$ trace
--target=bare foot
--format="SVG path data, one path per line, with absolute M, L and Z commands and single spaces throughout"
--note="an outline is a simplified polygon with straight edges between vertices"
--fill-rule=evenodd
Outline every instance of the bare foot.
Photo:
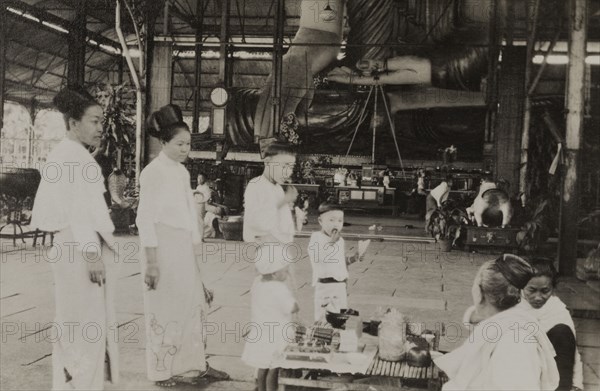
M 229 380 L 230 376 L 225 372 L 217 370 L 209 366 L 207 366 L 207 368 L 206 372 L 201 375 L 198 376 L 197 379 L 201 379 L 211 381 L 222 381 Z

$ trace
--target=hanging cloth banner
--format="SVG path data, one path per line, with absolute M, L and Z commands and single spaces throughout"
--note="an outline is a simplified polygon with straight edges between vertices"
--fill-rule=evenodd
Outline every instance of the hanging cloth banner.
M 554 175 L 558 166 L 562 159 L 561 160 L 562 154 L 562 143 L 558 143 L 557 146 L 557 152 L 549 169 L 549 174 Z

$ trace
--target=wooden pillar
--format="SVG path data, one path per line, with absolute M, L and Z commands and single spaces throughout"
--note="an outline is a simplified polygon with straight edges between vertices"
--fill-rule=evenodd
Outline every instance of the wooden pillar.
M 586 0 L 570 0 L 569 30 L 569 61 L 567 77 L 567 108 L 566 131 L 566 148 L 564 156 L 563 185 L 561 199 L 558 248 L 559 256 L 559 271 L 561 275 L 574 276 L 576 271 L 579 203 L 578 175 L 579 155 L 583 130 L 584 100 L 584 94 L 586 42 L 587 8 Z
M 492 0 L 489 12 L 490 17 L 489 20 L 488 44 L 489 48 L 488 55 L 488 76 L 486 82 L 486 97 L 487 109 L 485 126 L 483 152 L 484 166 L 485 170 L 490 170 L 494 167 L 493 163 L 494 159 L 494 143 L 495 139 L 494 132 L 498 103 L 497 88 L 497 83 L 499 60 L 498 62 L 500 52 L 503 20 L 499 15 L 503 15 L 500 4 L 501 0 Z
M 495 155 L 496 167 L 495 174 L 498 179 L 502 178 L 510 182 L 510 194 L 518 190 L 519 180 L 519 169 L 521 138 L 521 130 L 523 122 L 523 103 L 526 93 L 524 76 L 525 72 L 526 48 L 518 46 L 508 46 L 503 49 L 502 60 L 498 77 L 498 100 L 499 104 L 495 127 Z
M 529 131 L 531 120 L 531 100 L 529 92 L 528 93 L 531 80 L 532 61 L 534 52 L 534 47 L 536 35 L 538 14 L 540 0 L 529 0 L 527 4 L 527 55 L 525 67 L 525 93 L 524 110 L 521 140 L 520 174 L 519 177 L 519 192 L 526 192 L 527 183 L 526 181 L 528 161 Z
M 196 5 L 196 16 L 195 37 L 196 44 L 195 47 L 195 71 L 194 100 L 192 123 L 192 133 L 199 133 L 199 117 L 201 106 L 201 69 L 202 59 L 201 57 L 203 49 L 202 39 L 203 35 L 203 18 L 204 20 L 203 10 L 204 0 L 197 0 Z
M 172 84 L 173 50 L 171 42 L 154 42 L 150 67 L 148 70 L 151 83 L 148 89 L 148 108 L 150 113 L 162 107 L 171 103 Z M 148 163 L 156 157 L 162 148 L 159 140 L 151 136 L 147 136 L 146 162 Z
M 87 30 L 86 19 L 86 0 L 80 0 L 76 2 L 76 15 L 74 20 L 72 23 L 68 38 L 68 57 L 67 80 L 67 85 L 70 87 L 83 86 L 85 81 L 85 65 L 86 43 L 86 34 Z
M 515 4 L 514 4 L 516 0 L 501 0 L 503 1 L 506 13 L 505 14 L 505 37 L 507 46 L 512 46 L 514 39 L 514 29 L 516 16 L 515 9 Z
M 220 46 L 219 53 L 220 51 L 219 64 L 219 82 L 226 86 L 227 86 L 228 62 L 229 29 L 230 4 L 230 0 L 222 0 L 221 3 L 222 8 L 221 19 L 220 42 Z
M 7 20 L 6 13 L 6 7 L 2 6 L 0 9 L 0 131 L 3 127 L 3 116 L 4 112 L 5 92 L 5 76 L 6 60 L 5 62 L 7 44 L 6 31 Z
M 279 126 L 281 119 L 281 102 L 282 80 L 282 64 L 285 15 L 285 0 L 277 0 L 277 9 L 275 17 L 275 22 L 273 59 L 272 63 L 273 65 L 272 73 L 273 77 L 272 105 L 271 122 L 271 126 L 273 130 L 272 135 L 279 135 Z
M 30 168 L 35 167 L 33 160 L 33 153 L 34 127 L 36 123 L 36 117 L 38 110 L 38 104 L 35 98 L 32 98 L 29 107 L 29 112 L 32 126 L 29 128 L 28 133 L 27 159 L 27 167 Z

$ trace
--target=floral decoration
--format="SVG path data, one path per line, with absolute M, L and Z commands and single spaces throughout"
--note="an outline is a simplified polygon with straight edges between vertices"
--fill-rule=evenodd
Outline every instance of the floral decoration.
M 293 113 L 289 113 L 283 117 L 280 126 L 280 135 L 284 140 L 293 145 L 299 145 L 301 142 L 299 136 L 297 132 L 299 127 L 299 123 L 295 114 Z

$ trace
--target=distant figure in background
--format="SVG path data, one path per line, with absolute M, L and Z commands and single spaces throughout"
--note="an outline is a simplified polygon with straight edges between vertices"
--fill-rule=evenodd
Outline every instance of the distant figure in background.
M 457 148 L 453 145 L 451 145 L 443 150 L 443 160 L 444 164 L 446 164 L 451 163 L 455 161 L 457 156 Z
M 120 168 L 114 168 L 113 172 L 109 175 L 108 182 L 109 193 L 111 198 L 111 217 L 115 225 L 116 231 L 126 232 L 130 232 L 135 229 L 136 210 L 138 203 L 138 198 L 129 194 L 127 190 L 130 186 L 130 180 Z
M 434 211 L 441 208 L 443 204 L 448 198 L 453 183 L 452 176 L 447 176 L 442 182 L 427 195 L 426 200 L 425 232 L 427 233 L 427 228 L 429 225 L 429 221 Z
M 535 272 L 522 292 L 524 300 L 519 303 L 518 307 L 527 310 L 538 319 L 542 330 L 546 333 L 556 352 L 555 359 L 560 375 L 559 391 L 568 391 L 574 388 L 583 389 L 583 368 L 581 358 L 577 348 L 574 322 L 566 305 L 554 293 L 557 284 L 558 274 L 551 259 L 538 258 L 529 262 Z
M 417 179 L 417 186 L 416 191 L 418 195 L 421 195 L 426 196 L 427 194 L 425 185 L 425 181 L 426 175 L 425 170 L 421 169 L 418 170 Z
M 390 188 L 391 176 L 391 170 L 390 170 L 387 168 L 386 168 L 383 173 L 383 178 L 382 183 L 385 188 Z
M 478 204 L 482 202 L 481 198 L 483 193 L 487 190 L 497 188 L 497 185 L 491 176 L 485 176 L 481 178 L 480 185 L 478 191 L 478 193 L 471 206 L 466 209 L 467 213 L 472 221 L 474 221 L 474 211 L 478 208 Z
M 228 214 L 229 210 L 226 206 L 216 203 L 214 199 L 215 192 L 208 184 L 206 174 L 201 172 L 197 175 L 197 186 L 193 193 L 195 197 L 198 207 L 199 217 L 202 221 L 204 234 L 204 238 L 214 238 L 219 231 L 218 219 Z
M 490 224 L 489 220 L 497 220 L 500 225 L 500 212 L 502 215 L 501 224 L 502 228 L 508 226 L 512 218 L 513 212 L 512 204 L 507 192 L 503 187 L 508 186 L 506 181 L 502 182 L 495 182 L 489 177 L 484 177 L 481 182 L 480 188 L 477 196 L 470 207 L 466 209 L 468 215 L 471 221 L 475 222 L 479 227 Z M 484 224 L 484 216 L 487 216 L 488 222 Z
M 228 213 L 228 207 L 222 204 L 217 203 L 215 199 L 215 193 L 213 189 L 208 185 L 206 174 L 200 172 L 197 177 L 197 182 L 198 184 L 196 188 L 195 193 L 199 193 L 203 196 L 204 200 L 207 204 L 206 207 L 206 211 L 214 214 L 221 217 Z
M 113 333 L 118 325 L 114 306 L 120 262 L 113 235 L 114 227 L 103 195 L 106 191 L 100 167 L 89 152 L 88 147 L 97 147 L 101 144 L 103 110 L 85 89 L 64 89 L 55 96 L 54 103 L 64 118 L 67 130 L 64 138 L 49 154 L 46 164 L 57 176 L 42 176 L 33 207 L 31 225 L 44 231 L 55 232 L 54 243 L 49 251 L 48 260 L 54 276 L 55 302 L 55 322 L 63 334 L 52 346 L 53 390 L 104 390 L 105 376 L 114 383 L 118 382 L 118 347 Z M 91 341 L 80 328 L 62 327 L 70 323 L 79 326 L 94 325 L 99 340 Z

